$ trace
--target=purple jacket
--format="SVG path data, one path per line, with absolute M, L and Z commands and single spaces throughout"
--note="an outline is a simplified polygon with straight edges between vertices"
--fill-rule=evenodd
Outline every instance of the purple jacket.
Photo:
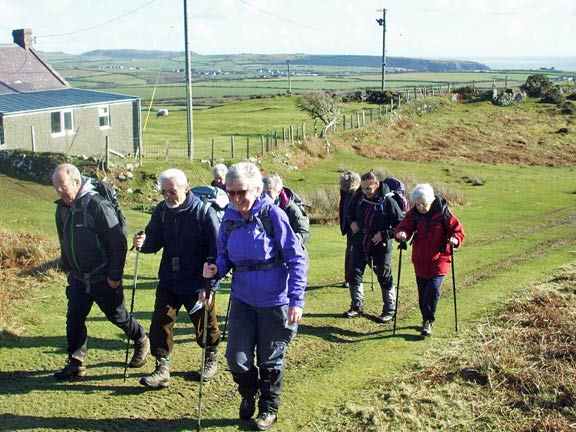
M 218 278 L 222 278 L 230 270 L 236 268 L 233 275 L 231 290 L 232 297 L 254 307 L 270 307 L 284 305 L 303 307 L 307 276 L 306 256 L 299 240 L 290 226 L 287 215 L 280 207 L 276 206 L 268 196 L 257 198 L 250 212 L 250 216 L 246 221 L 233 206 L 227 206 L 218 235 L 218 257 L 216 261 L 218 268 Z M 263 227 L 254 216 L 259 216 L 266 206 L 269 206 L 268 215 L 274 238 L 270 238 Z M 254 268 L 264 264 L 268 265 L 266 269 Z M 285 263 L 274 264 L 280 257 Z

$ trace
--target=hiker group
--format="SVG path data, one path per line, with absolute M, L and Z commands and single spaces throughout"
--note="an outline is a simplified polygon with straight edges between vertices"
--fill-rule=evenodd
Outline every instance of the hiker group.
M 184 172 L 170 168 L 159 175 L 157 185 L 162 198 L 153 210 L 148 225 L 132 237 L 132 248 L 136 250 L 136 263 L 130 311 L 126 306 L 122 282 L 128 245 L 125 221 L 114 196 L 97 182 L 82 175 L 76 166 L 67 163 L 57 166 L 52 179 L 57 195 L 56 223 L 61 249 L 61 267 L 67 276 L 67 313 L 66 318 L 67 364 L 53 375 L 62 380 L 85 376 L 88 341 L 86 318 L 95 302 L 108 320 L 124 331 L 129 342 L 126 351 L 126 367 L 137 368 L 144 366 L 150 353 L 156 360 L 152 373 L 141 378 L 139 383 L 149 388 L 164 388 L 170 385 L 170 364 L 174 349 L 174 327 L 180 310 L 184 307 L 195 328 L 195 338 L 203 353 L 198 377 L 200 384 L 198 427 L 201 419 L 202 386 L 217 373 L 219 345 L 223 336 L 218 326 L 215 295 L 222 280 L 233 274 L 224 331 L 227 335 L 225 357 L 240 397 L 239 418 L 252 421 L 256 430 L 267 430 L 277 421 L 284 376 L 284 364 L 287 347 L 296 335 L 303 312 L 308 266 L 306 243 L 310 237 L 309 219 L 301 199 L 276 175 L 263 176 L 255 164 L 241 161 L 228 168 L 221 163 L 213 168 L 214 180 L 210 186 L 191 188 Z M 383 306 L 379 321 L 383 323 L 395 322 L 398 302 L 392 271 L 393 240 L 398 242 L 402 250 L 411 242 L 422 323 L 421 334 L 431 335 L 443 277 L 449 272 L 453 249 L 460 246 L 464 238 L 463 228 L 442 197 L 435 195 L 431 185 L 418 184 L 410 194 L 412 208 L 408 209 L 402 183 L 393 178 L 383 179 L 371 171 L 361 176 L 347 170 L 340 177 L 340 229 L 346 240 L 344 273 L 351 300 L 345 317 L 354 318 L 364 314 L 363 274 L 368 264 L 376 276 L 382 292 Z M 156 253 L 162 250 L 149 334 L 133 316 L 139 253 Z M 128 362 L 130 340 L 135 348 Z

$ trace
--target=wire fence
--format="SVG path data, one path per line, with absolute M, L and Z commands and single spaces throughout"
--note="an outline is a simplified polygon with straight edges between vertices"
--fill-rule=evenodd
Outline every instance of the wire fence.
M 279 130 L 257 135 L 246 135 L 194 140 L 192 160 L 205 162 L 213 165 L 219 162 L 240 160 L 256 158 L 268 152 L 288 147 L 296 143 L 302 142 L 311 136 L 317 136 L 320 131 L 320 126 L 311 120 L 310 121 L 284 127 Z M 349 114 L 341 116 L 327 132 L 332 133 L 363 127 L 381 118 L 393 115 L 402 105 L 426 98 L 444 95 L 453 94 L 453 99 L 458 96 L 453 92 L 462 87 L 470 87 L 473 92 L 484 91 L 497 84 L 493 81 L 486 80 L 481 82 L 438 83 L 425 86 L 413 86 L 393 89 L 394 96 L 388 104 L 365 109 Z M 171 139 L 161 143 L 157 142 L 151 143 L 144 142 L 143 149 L 143 159 L 163 159 L 167 161 L 186 158 L 190 160 L 187 139 L 175 140 Z M 507 79 L 502 86 L 506 88 L 510 85 Z

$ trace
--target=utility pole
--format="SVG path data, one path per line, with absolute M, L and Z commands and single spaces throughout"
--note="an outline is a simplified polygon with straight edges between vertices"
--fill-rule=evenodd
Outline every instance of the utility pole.
M 190 161 L 192 162 L 194 158 L 193 122 L 192 90 L 191 77 L 191 55 L 189 47 L 189 33 L 188 18 L 189 12 L 187 0 L 184 0 L 184 23 L 185 45 L 186 80 L 186 95 L 187 117 L 187 134 L 188 156 Z
M 288 94 L 291 94 L 292 92 L 291 84 L 290 67 L 290 61 L 291 60 L 287 59 L 287 66 L 288 82 L 289 86 L 288 89 Z
M 386 87 L 385 75 L 386 71 L 386 51 L 385 46 L 386 24 L 386 9 L 381 9 L 382 13 L 382 18 L 376 20 L 382 28 L 382 73 L 381 86 L 381 90 L 384 91 Z

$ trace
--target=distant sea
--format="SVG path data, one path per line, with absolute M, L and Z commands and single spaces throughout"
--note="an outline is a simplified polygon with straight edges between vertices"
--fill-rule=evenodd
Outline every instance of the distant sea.
M 479 57 L 467 59 L 484 64 L 495 70 L 510 69 L 535 70 L 543 68 L 553 68 L 558 71 L 572 71 L 576 72 L 576 57 Z

